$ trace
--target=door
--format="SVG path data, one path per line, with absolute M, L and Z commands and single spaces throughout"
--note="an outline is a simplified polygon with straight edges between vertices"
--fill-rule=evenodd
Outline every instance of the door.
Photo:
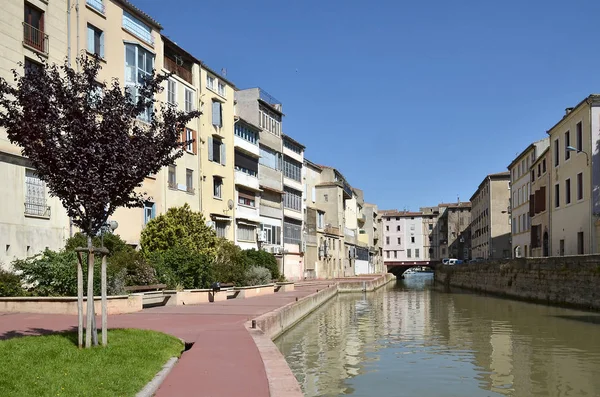
M 549 239 L 548 232 L 544 232 L 543 239 L 543 255 L 544 257 L 548 257 L 549 255 Z
M 565 252 L 565 243 L 564 239 L 561 239 L 559 242 L 559 254 L 560 256 L 564 256 Z
M 578 255 L 583 255 L 584 253 L 584 233 L 582 232 L 578 232 L 577 235 L 577 250 Z

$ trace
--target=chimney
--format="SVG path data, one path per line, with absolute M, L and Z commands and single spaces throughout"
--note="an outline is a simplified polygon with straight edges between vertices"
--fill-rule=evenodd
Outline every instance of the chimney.
M 573 107 L 569 107 L 565 109 L 565 115 L 567 115 L 572 112 L 574 108 Z

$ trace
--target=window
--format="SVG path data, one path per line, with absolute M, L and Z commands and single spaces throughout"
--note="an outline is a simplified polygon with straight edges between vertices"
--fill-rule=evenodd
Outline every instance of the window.
M 238 224 L 237 227 L 237 236 L 238 240 L 251 242 L 255 242 L 256 238 L 256 229 L 254 226 Z
M 216 127 L 222 127 L 222 106 L 221 102 L 217 101 L 213 101 L 212 104 L 212 125 Z
M 217 237 L 219 237 L 226 238 L 227 234 L 227 222 L 225 221 L 215 221 L 215 230 Z
M 582 122 L 578 122 L 576 128 L 576 148 L 578 151 L 582 151 L 583 150 L 582 133 Z
M 565 143 L 564 141 L 565 147 L 565 160 L 568 160 L 570 157 L 571 152 L 567 149 L 570 145 L 570 131 L 566 131 L 568 132 L 565 132 Z
M 415 258 L 419 258 L 420 252 L 420 250 L 419 249 L 415 249 Z
M 253 192 L 240 189 L 238 193 L 238 204 L 245 206 L 251 207 L 255 207 L 255 195 Z
M 433 224 L 429 224 L 428 227 L 428 228 L 430 231 L 433 230 Z
M 386 251 L 386 255 L 389 260 L 390 257 L 390 251 Z
M 571 183 L 570 179 L 566 179 L 565 184 L 565 204 L 570 204 L 571 202 Z
M 186 186 L 187 192 L 192 193 L 194 193 L 193 172 L 194 171 L 190 169 L 186 169 Z
M 397 256 L 397 252 L 398 251 L 394 250 L 394 257 L 396 260 Z
M 46 203 L 45 184 L 39 177 L 35 171 L 30 169 L 25 169 L 25 185 L 26 189 L 25 198 L 25 214 L 40 216 L 49 216 L 49 208 Z
M 396 217 L 396 221 L 399 221 L 401 219 L 398 217 Z M 398 230 L 399 230 L 399 229 L 398 228 Z
M 243 153 L 236 150 L 235 153 L 234 164 L 235 170 L 245 173 L 251 176 L 257 177 L 258 173 L 258 160 L 255 158 L 247 155 Z
M 212 136 L 208 136 L 208 152 L 209 150 L 208 157 L 209 161 L 211 161 L 225 165 L 226 155 L 226 147 L 224 143 L 222 143 L 221 139 Z
M 583 173 L 579 173 L 578 175 L 577 173 L 577 200 L 582 200 L 583 198 Z
M 302 172 L 302 164 L 294 160 L 293 160 L 286 156 L 284 156 L 283 167 L 283 172 L 285 177 L 298 181 L 302 180 L 301 176 Z
M 442 247 L 442 255 L 446 255 L 446 248 L 444 247 Z
M 298 211 L 302 211 L 302 192 L 285 186 L 284 189 L 284 198 L 283 196 L 284 207 Z
M 559 184 L 556 184 L 555 187 L 555 207 L 559 207 L 560 205 L 560 191 Z
M 24 29 L 24 38 L 23 42 L 24 44 L 42 52 L 47 52 L 47 38 L 44 32 L 44 12 L 26 3 L 25 2 L 24 17 L 24 21 L 23 25 Z
M 263 224 L 262 223 L 261 228 L 266 234 L 266 239 L 265 243 L 267 244 L 276 245 L 280 245 L 281 243 L 281 226 L 276 226 Z
M 554 142 L 554 165 L 555 167 L 559 165 L 560 161 L 558 160 L 560 160 L 559 155 L 560 157 L 559 143 L 559 139 L 556 139 Z
M 132 100 L 137 101 L 139 99 L 138 89 L 138 85 L 143 84 L 146 78 L 151 78 L 154 68 L 154 55 L 139 45 L 131 44 L 125 44 L 125 88 L 131 97 Z M 152 105 L 149 105 L 142 114 L 138 115 L 138 118 L 144 121 L 149 121 L 152 113 Z
M 323 229 L 324 227 L 324 212 L 317 211 L 317 226 L 318 228 Z
M 535 170 L 531 170 L 530 177 L 532 182 L 536 181 L 535 180 Z
M 400 225 L 397 225 L 397 231 L 401 231 L 401 229 Z
M 40 72 L 42 68 L 41 64 L 28 58 L 25 58 L 24 63 L 24 71 L 25 75 L 27 75 L 31 73 L 35 73 Z
M 512 226 L 512 233 L 515 234 L 517 233 L 517 222 L 515 217 L 513 217 Z
M 539 178 L 541 175 L 541 164 L 538 164 L 537 171 L 537 177 Z
M 144 224 L 145 226 L 148 222 L 156 217 L 155 208 L 155 203 L 149 201 L 144 203 Z
M 104 58 L 104 35 L 103 31 L 97 28 L 90 24 L 87 24 L 87 51 L 100 57 L 100 58 Z
M 413 236 L 411 236 L 411 243 L 415 243 L 415 237 Z
M 258 133 L 242 124 L 238 121 L 235 125 L 235 127 L 234 131 L 235 135 L 254 144 L 258 144 Z
M 578 232 L 577 235 L 577 251 L 578 255 L 583 255 L 584 253 L 584 233 L 582 232 Z
M 213 176 L 213 197 L 217 198 L 221 198 L 222 196 L 222 186 L 223 182 L 221 177 Z
M 222 96 L 222 97 L 226 97 L 226 87 L 224 83 L 220 81 L 218 83 L 218 94 Z
M 412 257 L 411 253 L 411 249 L 407 249 L 407 258 L 411 258 Z
M 176 175 L 176 165 L 169 165 L 168 170 L 168 184 L 169 188 L 175 189 L 177 188 Z
M 386 245 L 390 245 L 390 237 L 388 236 L 386 236 Z
M 270 149 L 260 146 L 260 156 L 259 163 L 268 167 L 279 170 L 281 169 L 281 161 L 280 157 L 278 153 Z
M 272 111 L 262 107 L 260 107 L 259 112 L 259 126 L 265 130 L 270 132 L 279 137 L 281 133 L 281 125 L 280 127 L 281 120 L 281 116 Z
M 397 244 L 400 245 L 401 245 L 401 237 L 398 237 L 397 240 Z
M 302 152 L 302 148 L 287 139 L 284 139 L 283 142 L 283 146 L 288 149 L 298 154 L 301 154 Z
M 194 110 L 194 92 L 191 90 L 187 88 L 184 89 L 185 95 L 185 110 L 186 112 L 190 112 Z
M 191 153 L 196 154 L 195 145 L 196 137 L 196 133 L 195 131 L 188 128 L 186 128 L 186 134 L 185 138 L 186 144 L 186 151 L 190 152 Z
M 545 157 L 542 161 L 542 173 L 545 173 L 546 171 L 546 161 Z
M 150 44 L 154 44 L 154 41 L 151 28 L 127 12 L 123 10 L 123 15 L 122 24 L 123 28 L 136 36 Z
M 301 240 L 302 232 L 302 222 L 300 221 L 284 220 L 284 243 L 289 244 L 294 244 L 301 245 L 302 239 Z
M 389 231 L 389 225 L 386 225 L 386 231 Z

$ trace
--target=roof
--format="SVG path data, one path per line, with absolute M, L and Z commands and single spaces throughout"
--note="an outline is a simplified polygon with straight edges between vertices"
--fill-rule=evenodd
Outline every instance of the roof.
M 424 213 L 420 212 L 401 211 L 390 210 L 382 214 L 382 216 L 399 217 L 422 217 Z
M 460 208 L 471 207 L 471 203 L 470 201 L 468 202 L 464 202 L 446 203 L 442 203 L 438 204 L 438 207 L 456 208 Z
M 507 167 L 509 170 L 521 160 L 527 153 L 535 148 L 537 144 L 543 141 L 548 138 L 545 138 L 534 142 L 529 145 L 519 154 L 517 156 Z
M 580 107 L 585 104 L 600 103 L 600 94 L 590 94 L 590 95 L 581 101 L 574 107 L 573 107 L 571 111 L 567 113 L 554 125 L 548 130 L 546 132 L 549 136 L 551 133 L 551 131 L 564 121 L 566 119 Z
M 146 13 L 139 8 L 134 5 L 128 0 L 115 0 L 115 1 L 134 13 L 143 20 L 148 23 L 152 25 L 159 30 L 163 29 L 162 25 L 156 20 Z
M 299 146 L 303 149 L 307 148 L 306 147 L 288 135 L 284 134 L 282 134 L 282 136 L 285 140 L 286 139 Z
M 311 161 L 306 158 L 304 158 L 304 163 L 320 170 L 324 169 L 319 165 Z
M 510 180 L 510 172 L 508 171 L 504 171 L 504 172 L 489 174 L 484 178 L 473 195 L 471 196 L 470 201 L 474 201 L 473 200 L 488 179 L 503 180 L 503 179 Z
M 232 88 L 237 89 L 237 88 L 233 82 L 227 79 L 227 78 L 216 72 L 205 63 L 201 61 L 201 66 L 209 72 L 216 76 L 221 80 L 225 82 L 232 87 Z

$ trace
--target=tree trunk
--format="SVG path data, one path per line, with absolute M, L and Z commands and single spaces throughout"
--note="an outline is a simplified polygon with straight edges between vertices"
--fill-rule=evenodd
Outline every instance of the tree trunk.
M 83 264 L 82 252 L 77 252 L 78 261 L 77 264 L 77 282 L 78 304 L 78 347 L 81 348 L 83 347 L 83 331 L 84 327 L 83 314 L 83 272 L 82 268 Z
M 94 315 L 95 317 L 94 308 L 93 281 L 94 267 L 94 253 L 92 245 L 92 240 L 90 236 L 88 236 L 88 277 L 87 300 L 87 315 L 86 338 L 86 348 L 90 348 L 92 345 L 92 336 L 94 333 Z
M 107 256 L 104 252 L 102 255 L 101 278 L 101 289 L 102 311 L 102 345 L 107 347 Z

